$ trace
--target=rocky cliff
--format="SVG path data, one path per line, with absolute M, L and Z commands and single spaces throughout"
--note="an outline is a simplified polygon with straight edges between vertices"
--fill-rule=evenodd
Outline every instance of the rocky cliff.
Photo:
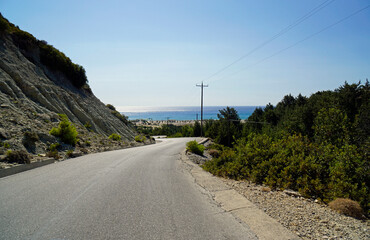
M 15 148 L 22 148 L 23 133 L 32 131 L 37 133 L 46 144 L 55 141 L 49 133 L 50 129 L 58 124 L 59 119 L 58 114 L 64 114 L 84 133 L 86 138 L 91 138 L 90 133 L 106 138 L 113 133 L 120 134 L 125 142 L 133 141 L 135 132 L 126 119 L 101 102 L 92 92 L 88 85 L 84 69 L 80 66 L 71 62 L 65 55 L 43 41 L 39 41 L 30 34 L 20 30 L 0 15 L 0 112 L 1 116 L 0 123 L 0 140 L 7 140 L 13 144 Z M 85 136 L 81 133 L 80 138 Z

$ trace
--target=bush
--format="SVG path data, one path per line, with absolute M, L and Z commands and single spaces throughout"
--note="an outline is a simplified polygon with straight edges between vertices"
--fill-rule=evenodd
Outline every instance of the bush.
M 7 32 L 10 28 L 9 22 L 4 18 L 3 17 L 0 12 L 0 32 Z
M 4 148 L 8 149 L 9 147 L 10 149 L 10 144 L 8 142 L 4 142 L 3 144 Z
M 187 143 L 187 147 L 186 149 L 191 152 L 199 155 L 203 155 L 205 147 L 204 146 L 199 144 L 194 140 L 195 141 L 191 141 Z
M 146 141 L 146 137 L 141 135 L 137 135 L 136 137 L 135 135 L 135 141 L 138 142 L 145 142 Z
M 48 149 L 50 150 L 48 151 L 56 151 L 60 146 L 60 144 L 58 143 L 54 143 L 50 145 Z
M 225 147 L 224 146 L 220 144 L 213 143 L 211 144 L 206 148 L 209 149 L 213 149 L 221 151 L 224 150 Z
M 47 158 L 48 157 L 51 157 L 55 159 L 59 159 L 60 158 L 59 154 L 57 150 L 53 150 L 55 151 L 50 151 L 46 153 Z
M 69 150 L 66 152 L 66 156 L 69 158 L 72 158 L 73 156 L 73 150 Z
M 5 160 L 10 163 L 29 164 L 30 162 L 30 158 L 29 154 L 25 151 L 24 150 L 14 151 L 8 150 L 6 154 L 6 156 Z
M 81 88 L 86 85 L 88 81 L 86 75 L 85 70 L 81 65 L 75 64 L 63 53 L 57 49 L 52 46 L 45 43 L 39 40 L 40 56 L 41 62 L 52 69 L 64 73 L 74 86 L 78 88 Z
M 220 156 L 220 151 L 216 149 L 211 149 L 210 151 L 209 149 L 209 154 L 214 158 L 216 158 Z
M 78 133 L 76 129 L 72 124 L 72 123 L 68 121 L 68 117 L 66 115 L 62 114 L 60 115 L 61 121 L 59 124 L 58 128 L 52 128 L 50 132 L 49 131 L 50 134 L 60 138 L 64 143 L 69 144 L 74 146 L 77 142 L 77 137 Z
M 120 141 L 121 140 L 121 136 L 115 133 L 114 133 L 110 135 L 109 138 L 110 139 L 116 141 Z
M 359 219 L 364 219 L 364 216 L 363 211 L 361 207 L 357 202 L 350 199 L 338 198 L 329 203 L 329 207 L 334 210 L 337 211 L 342 214 L 353 217 Z
M 174 135 L 168 136 L 171 138 L 178 138 L 183 137 L 182 133 L 180 132 L 175 133 Z
M 128 118 L 124 115 L 117 111 L 113 105 L 109 104 L 105 105 L 111 110 L 112 115 L 114 115 L 116 117 L 125 124 L 127 125 L 128 123 Z
M 92 131 L 92 128 L 91 130 L 92 126 L 90 122 L 86 122 L 84 125 L 84 126 L 88 131 Z

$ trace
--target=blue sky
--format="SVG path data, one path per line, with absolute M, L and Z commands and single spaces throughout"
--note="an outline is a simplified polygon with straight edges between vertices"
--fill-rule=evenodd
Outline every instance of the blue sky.
M 370 4 L 369 0 L 334 0 L 324 8 L 286 33 L 210 79 L 209 77 L 258 46 L 321 4 L 328 1 L 322 0 L 200 0 L 112 1 L 88 1 L 66 0 L 61 1 L 39 0 L 0 0 L 1 13 L 9 20 L 22 29 L 31 33 L 39 39 L 45 40 L 63 52 L 75 62 L 83 66 L 86 70 L 90 85 L 95 95 L 105 103 L 110 103 L 123 110 L 125 106 L 191 106 L 198 105 L 200 100 L 200 89 L 194 86 L 203 80 L 210 86 L 205 89 L 205 105 L 227 105 L 231 106 L 276 104 L 285 95 L 290 93 L 295 96 L 300 93 L 307 96 L 317 91 L 335 89 L 347 81 L 351 83 L 365 80 L 370 77 L 370 8 L 365 10 L 343 22 L 265 61 L 261 60 L 311 35 Z

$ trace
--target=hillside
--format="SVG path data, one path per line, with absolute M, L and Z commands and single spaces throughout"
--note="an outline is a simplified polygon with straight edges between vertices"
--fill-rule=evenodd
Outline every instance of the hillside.
M 117 148 L 134 140 L 136 133 L 125 117 L 121 115 L 110 105 L 106 106 L 92 92 L 88 84 L 84 68 L 74 63 L 60 51 L 43 41 L 38 40 L 30 34 L 21 30 L 0 15 L 0 141 L 0 155 L 9 150 L 24 150 L 33 155 L 42 156 L 48 152 L 51 144 L 56 143 L 61 145 L 60 150 L 67 149 L 74 151 L 82 149 L 84 152 L 97 151 L 102 148 L 106 150 L 113 146 Z M 76 146 L 69 146 L 56 137 L 49 134 L 51 129 L 58 126 L 60 119 L 59 115 L 64 113 L 76 128 L 78 133 Z M 118 134 L 122 137 L 121 141 L 113 141 L 107 138 L 114 133 Z

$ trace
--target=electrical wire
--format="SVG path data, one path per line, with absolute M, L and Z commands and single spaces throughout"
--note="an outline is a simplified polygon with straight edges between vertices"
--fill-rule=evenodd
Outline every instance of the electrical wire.
M 263 47 L 277 38 L 283 35 L 301 23 L 321 10 L 336 0 L 326 0 L 303 16 L 298 19 L 291 24 L 286 27 L 270 38 L 251 50 L 250 51 L 234 61 L 208 77 L 203 80 L 204 81 L 208 80 L 219 74 L 245 58 Z
M 367 6 L 356 11 L 332 24 L 328 25 L 327 27 L 323 28 L 317 32 L 314 33 L 304 38 L 285 48 L 280 50 L 269 56 L 264 58 L 253 64 L 247 67 L 225 76 L 215 81 L 219 81 L 243 71 L 251 67 L 259 64 L 273 57 L 294 47 L 303 42 L 308 40 L 317 35 L 341 23 L 356 15 L 365 10 L 369 8 L 370 8 L 370 5 L 367 5 Z

